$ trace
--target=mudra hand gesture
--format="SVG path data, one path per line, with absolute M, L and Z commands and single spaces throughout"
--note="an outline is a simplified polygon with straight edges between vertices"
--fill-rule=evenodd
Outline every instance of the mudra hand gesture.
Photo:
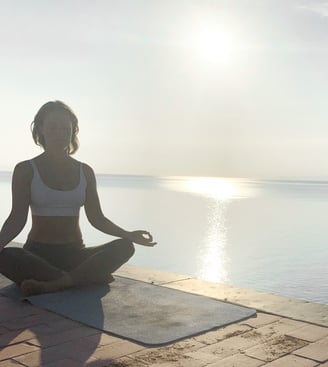
M 151 247 L 155 246 L 158 243 L 154 242 L 153 243 L 153 238 L 149 231 L 141 230 L 135 230 L 137 231 L 133 231 L 129 232 L 129 234 L 128 238 L 130 241 L 140 245 Z

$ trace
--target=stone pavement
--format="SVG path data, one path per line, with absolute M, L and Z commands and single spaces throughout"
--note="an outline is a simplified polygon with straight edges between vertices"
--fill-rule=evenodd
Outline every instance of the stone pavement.
M 27 303 L 14 301 L 0 296 L 0 367 L 26 366 L 31 367 L 76 367 L 81 366 L 98 367 L 102 366 L 133 367 L 151 366 L 156 367 L 254 367 L 258 366 L 279 367 L 301 367 L 328 366 L 328 327 L 326 317 L 328 313 L 328 306 L 311 303 L 268 294 L 205 282 L 183 276 L 148 270 L 126 265 L 117 274 L 149 282 L 163 286 L 167 286 L 203 294 L 229 300 L 244 298 L 243 304 L 253 307 L 262 302 L 256 317 L 162 347 L 146 347 L 102 332 L 44 310 L 39 309 Z M 275 307 L 282 312 L 283 316 L 274 312 Z

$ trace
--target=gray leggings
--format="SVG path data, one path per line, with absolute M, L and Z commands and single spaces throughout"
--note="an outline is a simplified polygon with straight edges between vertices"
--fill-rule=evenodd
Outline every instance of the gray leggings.
M 82 244 L 71 245 L 61 244 L 57 245 L 53 244 L 44 244 L 30 241 L 25 244 L 23 248 L 13 247 L 4 248 L 0 253 L 0 273 L 19 285 L 23 280 L 30 279 L 45 281 L 49 281 L 57 279 L 61 277 L 66 273 L 70 275 L 76 285 L 102 284 L 107 283 L 111 278 L 111 274 L 132 257 L 135 251 L 133 243 L 125 239 L 118 239 L 103 245 L 92 247 L 86 247 Z

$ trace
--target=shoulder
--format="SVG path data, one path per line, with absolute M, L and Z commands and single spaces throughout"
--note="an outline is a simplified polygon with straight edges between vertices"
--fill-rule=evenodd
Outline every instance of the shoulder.
M 32 177 L 33 173 L 33 171 L 31 163 L 29 160 L 25 160 L 20 162 L 15 165 L 13 174 L 14 176 L 25 177 Z
M 95 174 L 93 168 L 89 165 L 85 163 L 81 162 L 79 163 L 81 164 L 83 171 L 84 175 L 88 184 L 95 183 L 96 181 Z
M 12 186 L 13 190 L 17 190 L 21 191 L 28 187 L 31 184 L 33 176 L 33 169 L 30 161 L 29 162 L 28 160 L 17 163 L 14 169 L 12 177 Z

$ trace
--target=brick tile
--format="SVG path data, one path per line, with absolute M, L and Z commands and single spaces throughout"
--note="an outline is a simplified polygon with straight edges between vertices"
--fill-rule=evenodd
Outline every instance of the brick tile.
M 98 347 L 104 346 L 110 344 L 122 341 L 122 339 L 105 333 L 101 333 L 99 334 L 88 336 L 83 338 L 86 342 L 91 343 L 94 345 L 97 344 Z
M 217 355 L 217 353 L 212 353 L 212 351 L 207 351 L 197 350 L 199 351 L 188 352 L 190 353 L 185 353 L 185 355 L 193 360 L 195 360 L 199 362 L 199 363 L 203 362 L 207 364 L 208 364 L 211 362 L 215 362 L 223 358 L 222 357 L 222 356 Z
M 0 347 L 4 347 L 12 344 L 16 344 L 20 342 L 26 341 L 28 340 L 36 337 L 35 333 L 29 330 L 25 330 L 21 331 L 9 331 L 5 334 L 0 335 Z
M 314 342 L 328 336 L 328 328 L 309 324 L 296 330 L 288 333 L 286 335 L 292 336 L 309 342 Z
M 197 355 L 202 356 L 210 362 L 225 358 L 238 353 L 254 346 L 261 342 L 263 336 L 255 329 L 240 335 L 225 339 L 217 343 L 203 347 L 194 353 L 188 353 L 187 355 L 193 358 L 198 358 Z
M 38 339 L 36 338 L 29 340 L 29 343 L 35 345 L 45 347 L 53 346 L 59 344 L 86 336 L 102 333 L 100 331 L 89 327 L 80 326 L 80 327 L 74 329 L 70 329 L 59 333 L 46 335 Z
M 54 314 L 49 313 L 45 313 L 41 313 L 24 316 L 20 315 L 19 314 L 17 318 L 2 321 L 1 324 L 2 325 L 11 330 L 18 330 L 24 328 L 28 328 L 37 325 L 41 324 L 45 324 L 52 321 L 57 321 L 57 322 L 62 319 L 58 316 Z
M 289 336 L 282 335 L 269 339 L 258 345 L 245 351 L 246 355 L 255 358 L 259 359 L 263 361 L 272 361 L 284 355 L 302 347 L 308 343 L 304 341 Z
M 97 348 L 92 356 L 93 357 L 97 359 L 113 359 L 122 357 L 144 349 L 144 347 L 140 345 L 127 341 L 120 341 L 120 342 Z
M 318 366 L 317 362 L 316 362 L 312 360 L 306 359 L 292 355 L 288 355 L 267 364 L 265 364 L 265 367 L 311 367 Z
M 7 361 L 0 362 L 0 367 L 22 367 L 22 365 L 20 363 L 13 361 L 9 359 L 5 360 Z
M 90 358 L 90 357 L 94 356 L 97 350 L 103 347 L 98 347 L 98 343 L 93 341 L 91 342 L 86 340 L 86 338 L 78 338 L 62 344 L 56 345 L 61 354 L 68 358 L 76 360 L 74 361 L 84 362 Z M 103 348 L 110 348 L 117 343 L 112 343 L 114 344 L 109 344 L 104 346 Z
M 38 348 L 34 346 L 29 345 L 25 343 L 21 343 L 13 345 L 4 348 L 0 350 L 0 361 L 22 355 L 33 351 L 38 350 Z
M 113 360 L 111 359 L 103 360 L 92 358 L 94 357 L 91 357 L 84 362 L 77 362 L 79 363 L 83 363 L 82 366 L 89 367 L 111 367 L 114 365 L 112 364 Z M 135 367 L 140 367 L 138 366 L 132 366 Z M 125 367 L 125 365 L 121 366 L 123 367 L 123 366 Z
M 3 324 L 7 321 L 10 320 L 19 318 L 31 315 L 35 315 L 39 311 L 37 309 L 29 305 L 17 304 L 14 303 L 9 305 L 9 304 L 5 306 L 4 308 L 2 304 L 0 307 L 0 323 Z
M 121 341 L 97 348 L 98 343 L 87 341 L 85 337 L 76 339 L 43 349 L 41 353 L 30 353 L 21 357 L 14 358 L 15 360 L 30 367 L 36 367 L 40 365 L 42 359 L 42 366 L 47 363 L 56 363 L 60 360 L 73 359 L 76 363 L 78 362 L 83 365 L 87 365 L 86 362 L 90 360 L 97 361 L 97 366 L 102 361 L 103 365 L 101 366 L 107 365 L 103 363 L 114 360 L 113 359 L 135 350 L 140 350 L 141 347 L 129 342 Z
M 252 317 L 247 319 L 247 320 L 240 322 L 240 324 L 247 325 L 257 328 L 271 323 L 276 322 L 282 319 L 280 316 L 270 315 L 272 314 L 266 314 L 261 312 L 257 312 L 256 317 Z
M 160 348 L 160 349 L 165 350 L 172 350 L 176 352 L 183 353 L 185 353 L 189 351 L 197 350 L 205 346 L 204 345 L 204 344 L 198 341 L 193 338 L 189 338 L 191 339 L 187 339 L 180 341 L 168 346 Z
M 263 337 L 269 338 L 270 337 L 287 334 L 307 325 L 306 323 L 288 319 L 282 319 L 278 321 L 258 328 L 254 331 L 258 333 Z
M 249 357 L 245 355 L 241 354 L 237 354 L 230 357 L 226 358 L 214 363 L 207 364 L 206 367 L 233 367 L 237 366 L 248 367 L 255 367 L 262 366 L 264 362 Z
M 71 359 L 63 359 L 58 361 L 44 364 L 42 367 L 81 367 L 85 366 L 85 364 Z
M 22 367 L 22 365 L 15 361 L 11 360 L 6 360 L 2 362 L 0 362 L 0 367 Z
M 46 322 L 47 325 L 55 331 L 57 332 L 62 331 L 64 331 L 76 328 L 83 326 L 83 324 L 79 323 L 79 322 L 64 318 L 62 318 L 58 320 L 52 320 L 48 322 Z
M 128 357 L 131 358 L 136 362 L 145 363 L 156 363 L 160 361 L 163 362 L 168 362 L 172 363 L 176 361 L 182 357 L 182 360 L 187 359 L 192 362 L 192 359 L 187 356 L 186 357 L 186 353 L 197 350 L 205 346 L 192 338 L 190 338 L 170 345 L 156 348 L 147 348 L 129 355 Z
M 44 365 L 48 363 L 48 364 L 56 362 L 65 359 L 70 358 L 68 354 L 74 352 L 68 349 L 66 344 L 63 344 L 59 346 L 50 347 L 42 350 L 42 349 L 37 350 L 31 353 L 26 354 L 13 358 L 16 361 L 26 366 L 31 367 L 39 367 Z
M 300 356 L 311 359 L 321 362 L 326 362 L 328 359 L 328 337 L 325 338 L 320 340 L 305 347 L 295 351 L 294 354 Z
M 173 362 L 162 362 L 154 363 L 149 365 L 147 364 L 142 365 L 140 366 L 157 367 L 202 367 L 207 366 L 206 362 L 202 362 L 198 360 L 193 360 L 189 358 L 187 359 L 188 358 Z M 132 364 L 126 366 L 131 367 L 136 367 Z
M 209 345 L 230 337 L 242 334 L 252 329 L 250 326 L 246 325 L 237 324 L 233 324 L 224 328 L 221 328 L 217 330 L 211 331 L 201 335 L 194 337 L 194 339 L 202 343 Z

